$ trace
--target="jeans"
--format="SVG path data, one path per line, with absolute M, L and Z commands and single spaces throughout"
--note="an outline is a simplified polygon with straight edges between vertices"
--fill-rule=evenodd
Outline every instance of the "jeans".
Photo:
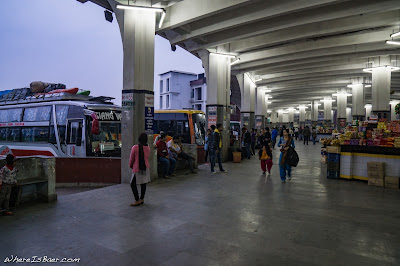
M 135 175 L 132 180 L 131 184 L 131 188 L 134 195 L 136 201 L 139 201 L 139 196 L 136 183 L 136 175 Z M 140 199 L 143 200 L 145 195 L 146 189 L 146 184 L 141 184 L 141 194 Z
M 215 162 L 216 164 L 216 159 L 218 160 L 218 164 L 219 164 L 220 171 L 224 171 L 222 164 L 222 157 L 221 152 L 222 154 L 222 150 L 220 147 L 218 154 L 217 154 L 216 150 L 212 149 L 210 149 L 210 159 L 211 163 L 210 164 L 211 168 L 211 172 L 214 172 Z
M 250 149 L 251 147 L 251 143 L 245 143 L 246 154 L 249 160 L 251 155 L 252 154 Z
M 317 144 L 316 143 L 316 138 L 312 137 L 313 145 Z
M 272 148 L 274 149 L 276 144 L 276 137 L 272 139 Z
M 309 141 L 309 136 L 304 136 L 304 140 L 303 144 L 305 145 L 307 141 L 307 146 Z
M 172 158 L 167 159 L 167 158 L 162 157 L 158 157 L 158 162 L 160 162 L 163 168 L 163 176 L 170 175 L 174 172 L 176 163 L 176 160 Z
M 290 166 L 286 163 L 283 165 L 281 165 L 281 161 L 282 159 L 283 153 L 281 153 L 279 160 L 280 176 L 282 181 L 285 181 L 286 179 L 286 172 L 289 177 L 291 177 L 291 175 L 292 167 Z

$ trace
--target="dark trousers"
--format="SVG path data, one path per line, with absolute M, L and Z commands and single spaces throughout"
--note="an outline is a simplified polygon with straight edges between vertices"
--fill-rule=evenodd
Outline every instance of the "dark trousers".
M 3 182 L 0 192 L 0 210 L 10 211 L 9 204 L 11 192 L 13 185 L 5 184 Z
M 219 149 L 218 155 L 216 151 L 217 150 L 211 149 L 210 152 L 210 158 L 211 164 L 210 162 L 211 168 L 211 172 L 214 172 L 214 168 L 216 163 L 216 160 L 218 160 L 218 164 L 220 169 L 220 171 L 222 171 L 224 170 L 222 166 L 222 149 Z
M 205 163 L 209 162 L 208 161 L 209 150 L 206 150 L 205 153 Z
M 245 143 L 246 155 L 249 160 L 251 156 L 252 155 L 251 150 L 251 143 Z
M 252 155 L 255 155 L 255 142 L 253 142 L 251 143 Z
M 306 143 L 306 141 L 308 146 L 309 138 L 311 137 L 307 136 L 304 136 L 304 144 L 303 142 L 304 146 Z
M 180 156 L 179 154 L 179 158 L 180 158 L 185 161 L 187 161 L 189 165 L 190 171 L 194 171 L 193 165 L 193 161 L 192 157 L 187 154 L 183 152 L 181 152 Z
M 134 195 L 136 201 L 139 201 L 139 196 L 137 187 L 136 182 L 136 175 L 135 175 L 132 180 L 131 184 L 131 188 Z M 146 188 L 146 184 L 141 184 L 141 194 L 140 199 L 143 200 L 145 196 Z

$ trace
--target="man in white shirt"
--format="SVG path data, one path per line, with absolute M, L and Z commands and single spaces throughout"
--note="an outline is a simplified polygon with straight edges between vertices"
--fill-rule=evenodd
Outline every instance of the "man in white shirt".
M 178 158 L 181 152 L 181 149 L 179 145 L 179 136 L 174 136 L 167 144 L 168 152 L 170 157 L 175 159 L 179 159 Z

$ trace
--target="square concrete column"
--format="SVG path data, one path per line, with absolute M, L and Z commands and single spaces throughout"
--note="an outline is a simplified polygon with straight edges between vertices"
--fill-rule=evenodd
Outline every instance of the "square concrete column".
M 267 114 L 267 110 L 265 101 L 266 97 L 265 98 L 265 93 L 264 89 L 258 88 L 256 90 L 257 95 L 256 108 L 256 118 L 255 128 L 259 129 L 264 128 L 265 128 L 265 118 Z
M 299 106 L 299 126 L 303 126 L 303 127 L 305 126 L 306 114 L 306 107 L 304 105 L 300 105 L 302 106 Z
M 230 91 L 231 69 L 230 64 L 232 60 L 228 57 L 211 53 L 206 50 L 201 50 L 199 54 L 202 60 L 205 70 L 207 78 L 207 106 L 206 110 L 207 120 L 207 125 L 208 129 L 212 125 L 222 124 L 224 129 L 222 133 L 223 143 L 223 160 L 228 160 L 228 150 L 230 143 L 229 135 L 230 123 Z M 218 50 L 217 53 L 223 54 L 227 54 L 227 52 L 223 50 Z
M 331 125 L 332 121 L 332 99 L 329 97 L 325 97 L 323 103 L 324 101 L 324 124 L 327 125 Z
M 374 68 L 372 70 L 372 112 L 380 117 L 390 119 L 390 99 L 391 77 L 391 68 L 384 66 L 380 67 Z
M 243 125 L 250 129 L 254 127 L 255 121 L 255 113 L 256 91 L 256 86 L 249 76 L 250 75 L 244 74 L 238 74 L 237 78 L 240 88 L 242 97 L 241 98 L 241 121 Z
M 366 115 L 366 119 L 370 119 L 369 118 L 371 115 L 372 109 L 372 105 L 370 104 L 366 104 L 365 107 Z
M 114 9 L 120 28 L 123 45 L 123 70 L 122 115 L 122 140 L 121 163 L 121 182 L 126 183 L 130 182 L 132 172 L 128 165 L 132 146 L 138 143 L 137 140 L 140 134 L 146 131 L 150 135 L 148 139 L 152 139 L 152 126 L 154 115 L 154 97 L 153 93 L 154 71 L 154 52 L 155 30 L 156 16 L 154 12 L 137 10 L 124 10 Z M 151 156 L 152 160 L 150 163 L 151 167 L 150 171 L 152 179 L 156 177 L 157 163 L 154 156 Z M 151 152 L 155 152 L 150 142 Z
M 311 116 L 312 124 L 314 126 L 316 126 L 318 122 L 318 108 L 319 104 L 318 101 L 312 101 L 312 106 L 311 104 L 312 109 L 311 114 L 312 112 Z
M 352 115 L 354 119 L 359 120 L 364 120 L 365 116 L 365 107 L 364 109 L 365 103 L 365 96 L 364 85 L 359 83 L 358 84 L 354 84 L 350 87 L 352 87 Z

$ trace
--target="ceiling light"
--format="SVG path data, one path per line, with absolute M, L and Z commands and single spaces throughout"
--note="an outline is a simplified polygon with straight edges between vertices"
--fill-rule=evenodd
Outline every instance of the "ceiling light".
M 384 43 L 389 44 L 396 45 L 400 45 L 400 42 L 396 41 L 387 41 Z
M 272 113 L 272 110 L 267 110 L 267 113 Z
M 259 79 L 255 79 L 255 82 L 262 81 L 264 79 L 260 78 Z
M 166 13 L 164 10 L 161 15 L 161 17 L 159 23 L 159 28 L 161 28 L 166 15 Z
M 116 8 L 121 9 L 127 9 L 138 10 L 147 11 L 160 12 L 166 12 L 161 8 L 157 8 L 149 7 L 139 6 L 123 5 L 117 5 Z
M 398 33 L 394 33 L 389 36 L 392 38 L 399 36 L 400 36 L 400 32 L 396 32 Z
M 346 93 L 335 93 L 333 94 L 332 95 L 332 96 L 336 96 L 343 95 L 348 96 L 352 96 L 352 94 Z
M 266 103 L 270 104 L 273 102 L 269 101 Z
M 237 58 L 235 57 L 237 56 L 228 54 L 214 53 L 209 53 L 212 55 L 221 56 L 231 58 Z
M 363 69 L 364 72 L 372 73 L 373 69 L 385 67 L 391 69 L 389 70 L 393 72 L 394 71 L 400 70 L 400 67 L 388 66 L 379 66 L 381 67 L 367 68 Z
M 367 104 L 363 107 L 368 108 L 372 108 L 372 105 L 371 104 Z
M 366 88 L 372 87 L 372 85 L 365 85 L 365 89 Z
M 235 60 L 230 64 L 231 66 L 239 62 L 240 60 L 240 58 L 238 58 Z

